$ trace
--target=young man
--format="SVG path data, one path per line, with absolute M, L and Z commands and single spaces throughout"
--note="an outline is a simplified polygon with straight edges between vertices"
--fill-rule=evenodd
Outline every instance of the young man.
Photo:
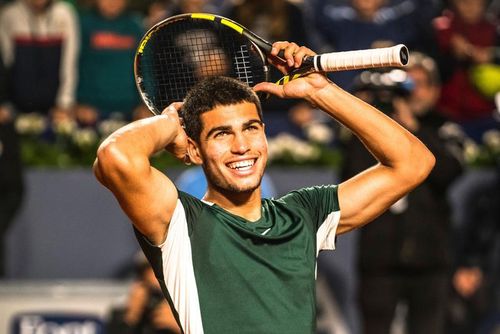
M 282 98 L 302 98 L 317 106 L 352 130 L 380 163 L 339 185 L 320 186 L 294 191 L 277 200 L 261 199 L 260 184 L 267 158 L 267 144 L 259 101 L 250 88 L 232 79 L 214 78 L 204 81 L 193 89 L 182 104 L 174 103 L 159 116 L 131 123 L 110 136 L 100 147 L 94 169 L 98 179 L 114 193 L 122 208 L 133 222 L 140 243 L 153 266 L 165 295 L 175 310 L 176 317 L 184 333 L 313 333 L 315 325 L 315 279 L 316 257 L 320 249 L 334 249 L 335 236 L 366 224 L 426 178 L 434 164 L 434 157 L 420 141 L 395 122 L 372 107 L 337 87 L 322 75 L 315 73 L 279 86 L 269 83 L 259 83 L 253 90 L 274 94 Z M 148 157 L 165 148 L 175 156 L 203 166 L 208 182 L 208 189 L 202 201 L 179 191 L 164 174 L 151 167 Z M 300 65 L 304 56 L 314 54 L 311 50 L 286 41 L 273 44 L 273 55 L 284 49 L 286 64 L 271 59 L 281 70 Z M 182 114 L 185 131 L 178 114 L 180 109 Z

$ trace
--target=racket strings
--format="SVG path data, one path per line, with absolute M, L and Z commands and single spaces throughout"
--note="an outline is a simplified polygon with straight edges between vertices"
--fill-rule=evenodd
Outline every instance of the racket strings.
M 236 78 L 248 84 L 253 85 L 266 79 L 265 61 L 248 40 L 240 34 L 229 28 L 220 24 L 203 20 L 184 20 L 168 24 L 157 31 L 152 33 L 137 64 L 140 80 L 139 85 L 146 103 L 157 113 L 174 101 L 182 101 L 191 87 L 206 77 L 223 75 Z
M 237 78 L 251 86 L 254 85 L 253 77 L 253 73 L 250 60 L 250 56 L 247 45 L 241 45 L 240 49 L 235 53 L 235 57 L 234 61 L 236 74 Z

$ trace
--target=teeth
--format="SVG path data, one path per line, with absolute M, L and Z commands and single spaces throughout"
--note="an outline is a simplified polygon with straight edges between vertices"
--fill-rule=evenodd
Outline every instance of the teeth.
M 254 160 L 252 159 L 253 160 L 248 160 L 240 161 L 228 164 L 228 167 L 232 169 L 238 169 L 249 168 L 253 166 L 254 164 Z

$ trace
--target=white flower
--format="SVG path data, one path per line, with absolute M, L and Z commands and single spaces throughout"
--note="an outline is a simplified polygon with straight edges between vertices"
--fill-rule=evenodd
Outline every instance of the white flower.
M 484 133 L 482 137 L 482 140 L 486 146 L 490 148 L 491 150 L 495 152 L 499 152 L 500 150 L 500 131 L 496 130 L 489 130 Z
M 330 143 L 333 139 L 333 132 L 329 127 L 324 124 L 320 123 L 312 123 L 312 124 L 306 127 L 305 130 L 307 138 L 312 141 L 318 143 L 322 144 L 326 144 Z
M 468 162 L 472 162 L 477 159 L 480 153 L 480 151 L 479 147 L 474 141 L 470 139 L 466 139 L 464 142 L 464 156 L 466 161 Z
M 24 135 L 40 135 L 46 130 L 47 126 L 47 119 L 42 115 L 38 113 L 30 113 L 28 114 L 20 114 L 17 118 L 15 124 L 16 129 L 19 134 Z
M 125 125 L 126 125 L 126 122 L 120 119 L 109 118 L 111 119 L 104 120 L 99 124 L 98 129 L 99 133 L 104 137 L 107 137 L 114 132 Z
M 298 162 L 303 162 L 317 159 L 320 154 L 320 150 L 314 146 L 295 137 L 291 135 L 286 133 L 282 133 L 274 138 L 269 140 L 268 147 L 268 151 L 269 161 L 274 160 L 282 158 L 284 155 L 289 154 L 292 158 L 294 160 Z
M 77 126 L 76 122 L 72 119 L 64 119 L 60 121 L 53 124 L 54 133 L 66 136 L 70 136 L 76 128 Z
M 96 143 L 98 139 L 97 133 L 92 129 L 90 128 L 82 128 L 84 129 L 79 129 L 75 131 L 74 132 L 72 138 L 73 141 L 77 146 L 82 147 L 87 147 L 92 145 Z

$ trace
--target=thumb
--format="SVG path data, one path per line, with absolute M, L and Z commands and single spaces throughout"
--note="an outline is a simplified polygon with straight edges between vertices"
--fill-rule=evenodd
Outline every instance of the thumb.
M 268 82 L 261 82 L 263 83 L 259 83 L 252 88 L 256 92 L 266 92 L 277 96 L 283 98 L 284 96 L 283 86 Z

